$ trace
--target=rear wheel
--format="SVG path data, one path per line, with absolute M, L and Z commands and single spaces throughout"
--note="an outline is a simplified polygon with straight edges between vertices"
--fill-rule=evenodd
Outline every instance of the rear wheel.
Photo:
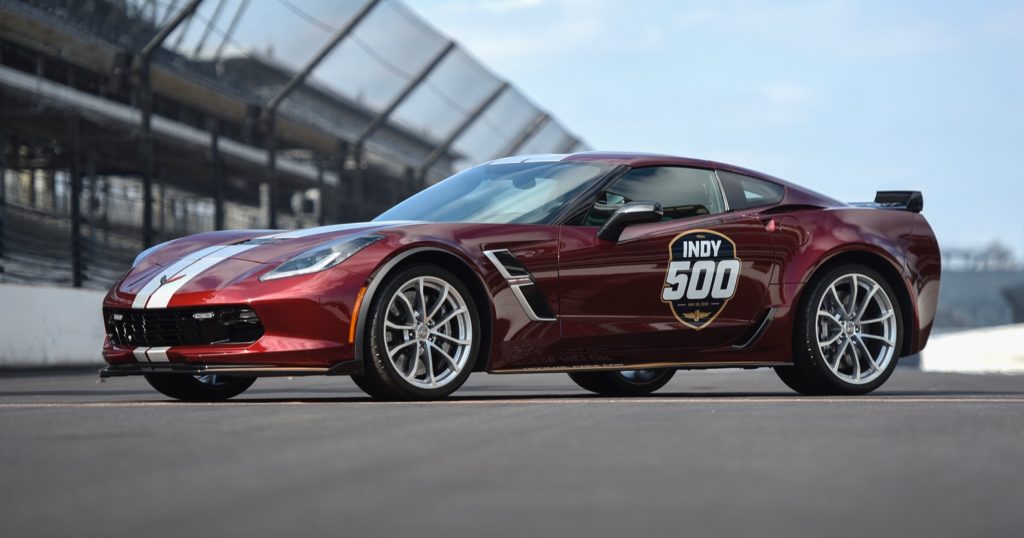
M 853 395 L 869 393 L 883 384 L 894 371 L 903 341 L 902 313 L 891 286 L 878 272 L 858 264 L 848 264 L 834 268 L 810 283 L 807 295 L 799 307 L 794 347 L 794 365 L 776 368 L 776 372 L 785 384 L 800 393 L 810 395 Z
M 675 370 L 669 369 L 643 369 L 639 370 L 581 372 L 570 373 L 569 377 L 579 386 L 589 391 L 606 396 L 641 396 L 649 394 L 663 387 L 675 375 Z
M 376 295 L 370 308 L 369 360 L 362 376 L 352 376 L 356 384 L 371 396 L 378 399 L 429 400 L 443 398 L 458 389 L 470 375 L 480 349 L 480 323 L 477 308 L 468 289 L 454 274 L 440 267 L 429 265 L 415 265 L 402 270 L 387 281 Z
M 144 376 L 147 382 L 155 389 L 166 396 L 183 401 L 200 402 L 209 402 L 226 400 L 238 395 L 246 390 L 255 382 L 255 378 L 246 378 L 234 377 L 211 374 L 197 376 L 178 374 L 151 374 Z

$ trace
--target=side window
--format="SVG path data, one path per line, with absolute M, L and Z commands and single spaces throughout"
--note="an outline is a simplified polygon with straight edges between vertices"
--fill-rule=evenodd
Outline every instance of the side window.
M 783 198 L 784 187 L 770 182 L 743 175 L 723 171 L 719 171 L 718 175 L 726 195 L 730 209 L 736 210 L 779 203 Z
M 651 201 L 658 202 L 662 205 L 665 221 L 713 213 L 723 212 L 722 196 L 712 170 L 677 167 L 650 167 L 633 169 L 617 180 L 599 195 L 595 203 L 588 213 L 583 224 L 589 226 L 599 226 L 604 224 L 613 212 L 626 203 L 633 201 Z

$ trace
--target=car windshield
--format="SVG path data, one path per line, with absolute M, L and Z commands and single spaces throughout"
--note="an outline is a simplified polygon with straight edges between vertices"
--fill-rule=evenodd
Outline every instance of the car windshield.
M 513 223 L 530 224 L 550 224 L 560 210 L 582 192 L 590 182 L 604 175 L 615 166 L 609 164 L 586 162 L 545 162 L 505 163 L 497 162 L 477 166 L 458 173 L 405 200 L 377 217 L 376 221 L 409 220 L 439 222 Z

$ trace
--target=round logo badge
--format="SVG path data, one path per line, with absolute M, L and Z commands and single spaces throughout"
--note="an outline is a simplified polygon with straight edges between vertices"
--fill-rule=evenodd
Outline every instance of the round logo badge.
M 661 299 L 669 304 L 675 317 L 686 326 L 699 330 L 710 325 L 735 294 L 741 270 L 741 263 L 737 256 L 735 244 L 727 236 L 711 230 L 692 230 L 676 236 L 669 244 L 670 257 Z

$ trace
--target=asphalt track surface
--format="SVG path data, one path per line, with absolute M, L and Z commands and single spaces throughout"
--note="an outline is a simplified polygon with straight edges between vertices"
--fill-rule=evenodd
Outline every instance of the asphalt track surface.
M 0 372 L 0 536 L 396 536 L 897 536 L 1024 536 L 1024 376 L 967 376 L 899 370 L 882 391 L 860 398 L 803 398 L 790 393 L 769 371 L 682 372 L 653 398 L 613 399 L 588 396 L 561 374 L 502 376 L 475 375 L 457 397 L 441 403 L 375 403 L 365 398 L 346 377 L 261 380 L 240 398 L 221 404 L 181 404 L 164 399 L 136 377 L 98 384 L 90 371 Z

